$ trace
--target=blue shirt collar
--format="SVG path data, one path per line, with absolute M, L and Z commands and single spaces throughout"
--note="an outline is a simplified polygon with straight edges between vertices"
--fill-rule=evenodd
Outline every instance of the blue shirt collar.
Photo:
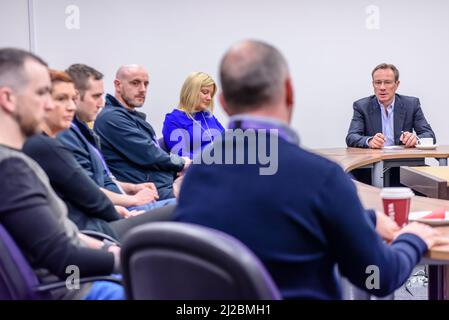
M 233 129 L 240 128 L 244 130 L 247 129 L 268 129 L 266 130 L 274 129 L 278 130 L 278 135 L 290 143 L 297 145 L 301 143 L 298 134 L 289 126 L 285 123 L 276 119 L 268 117 L 256 116 L 244 114 L 241 114 L 230 117 L 228 127 L 229 129 Z
M 395 99 L 395 95 L 392 102 L 388 107 L 387 105 L 387 109 L 391 111 L 392 110 L 394 110 Z M 378 104 L 382 111 L 383 105 L 377 98 L 378 97 L 376 97 Z

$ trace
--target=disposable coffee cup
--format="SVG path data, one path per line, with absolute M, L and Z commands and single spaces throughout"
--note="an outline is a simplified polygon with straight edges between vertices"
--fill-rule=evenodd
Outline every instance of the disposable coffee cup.
M 420 138 L 419 141 L 419 145 L 425 146 L 429 146 L 433 145 L 433 138 Z
M 414 195 L 413 191 L 409 188 L 400 187 L 396 188 L 383 188 L 380 195 L 383 201 L 384 213 L 394 220 L 400 227 L 402 227 L 407 224 L 410 208 L 411 199 Z

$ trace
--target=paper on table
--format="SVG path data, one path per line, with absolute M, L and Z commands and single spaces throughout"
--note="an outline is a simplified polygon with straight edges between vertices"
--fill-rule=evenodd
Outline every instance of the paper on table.
M 429 214 L 422 217 L 420 218 L 422 219 L 445 219 L 445 216 L 446 212 L 445 208 L 438 208 L 434 210 Z
M 430 211 L 418 211 L 414 212 L 410 212 L 409 217 L 409 222 L 414 221 L 423 223 L 434 226 L 447 225 L 449 224 L 449 211 L 446 211 L 443 218 L 437 218 L 437 217 L 441 215 L 435 215 Z M 433 215 L 435 218 L 432 218 Z

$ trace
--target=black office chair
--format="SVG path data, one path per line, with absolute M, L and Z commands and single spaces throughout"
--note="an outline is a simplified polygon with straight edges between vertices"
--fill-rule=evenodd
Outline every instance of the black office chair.
M 256 256 L 244 245 L 234 238 L 222 232 L 197 225 L 175 222 L 157 222 L 133 228 L 126 236 L 122 244 L 121 256 L 123 276 L 128 299 L 254 299 L 269 300 L 280 299 L 279 291 L 264 267 Z
M 36 275 L 28 262 L 15 242 L 4 227 L 0 223 L 0 300 L 30 300 L 51 299 L 51 291 L 65 287 L 67 282 L 61 281 L 41 285 Z M 118 279 L 108 276 L 99 276 L 97 277 L 88 277 L 79 279 L 79 284 L 84 283 L 102 280 L 118 283 L 122 283 Z

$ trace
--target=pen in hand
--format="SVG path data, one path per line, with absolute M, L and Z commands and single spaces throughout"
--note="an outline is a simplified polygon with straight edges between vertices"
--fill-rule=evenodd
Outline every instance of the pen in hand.
M 400 139 L 405 146 L 408 140 L 407 141 L 403 141 L 404 132 L 405 131 L 401 130 L 401 134 Z
M 402 139 L 400 140 L 404 143 L 402 144 L 406 144 L 413 134 L 409 137 L 410 138 L 406 140 L 408 141 L 403 142 L 405 141 L 402 141 Z M 418 143 L 420 140 L 420 138 L 416 135 L 415 134 L 417 141 Z M 402 137 L 404 135 L 404 131 L 401 130 L 401 136 L 399 137 Z

